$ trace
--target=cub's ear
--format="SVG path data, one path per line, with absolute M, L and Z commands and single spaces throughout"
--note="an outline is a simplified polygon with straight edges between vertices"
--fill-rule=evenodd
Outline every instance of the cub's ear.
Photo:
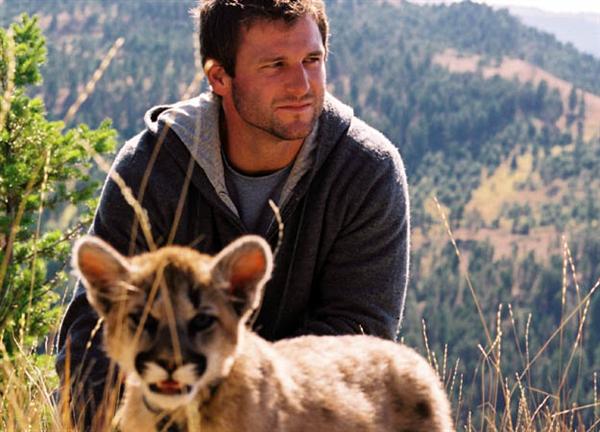
M 258 236 L 249 235 L 240 238 L 229 245 L 214 258 L 212 272 L 213 280 L 217 286 L 222 286 L 227 292 L 233 306 L 240 317 L 258 307 L 262 293 L 262 288 L 271 275 L 273 263 L 273 259 L 270 247 L 267 242 Z
M 106 316 L 110 311 L 115 299 L 119 298 L 123 291 L 120 283 L 128 277 L 130 270 L 129 264 L 124 257 L 107 243 L 97 237 L 85 236 L 76 242 L 73 253 L 72 264 L 77 273 L 86 288 L 88 300 L 100 316 Z

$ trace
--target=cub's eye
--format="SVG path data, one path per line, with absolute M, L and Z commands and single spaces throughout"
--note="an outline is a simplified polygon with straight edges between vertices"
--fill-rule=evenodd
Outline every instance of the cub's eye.
M 130 320 L 133 325 L 134 328 L 137 328 L 139 325 L 141 320 L 142 314 L 138 312 L 136 313 L 131 313 L 128 315 L 128 319 Z
M 146 330 L 150 335 L 154 335 L 156 333 L 158 326 L 158 320 L 151 315 L 148 315 L 144 326 L 144 330 Z
M 144 331 L 147 331 L 151 335 L 155 334 L 158 327 L 158 320 L 151 315 L 147 315 L 144 325 Z M 142 313 L 132 313 L 128 315 L 128 317 L 133 325 L 132 326 L 136 331 L 139 326 L 142 319 Z
M 189 333 L 192 334 L 206 330 L 212 326 L 216 321 L 216 317 L 205 313 L 198 313 L 189 323 Z

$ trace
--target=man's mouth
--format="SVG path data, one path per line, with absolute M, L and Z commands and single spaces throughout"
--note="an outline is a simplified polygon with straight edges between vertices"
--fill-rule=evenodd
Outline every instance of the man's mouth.
M 303 103 L 305 104 L 293 104 L 281 106 L 279 108 L 283 110 L 294 111 L 300 112 L 311 108 L 313 104 L 307 103 Z
M 192 388 L 190 385 L 184 385 L 174 380 L 165 380 L 149 385 L 150 390 L 153 392 L 164 395 L 183 395 L 191 392 Z
M 290 98 L 286 100 L 281 100 L 276 103 L 276 108 L 286 110 L 296 111 L 300 111 L 312 108 L 314 103 L 314 97 L 309 96 L 298 99 Z

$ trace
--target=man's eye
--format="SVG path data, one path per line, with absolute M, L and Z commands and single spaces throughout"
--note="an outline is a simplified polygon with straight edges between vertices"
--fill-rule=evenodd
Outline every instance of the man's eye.
M 284 65 L 285 64 L 281 61 L 275 61 L 277 62 L 273 62 L 266 65 L 265 67 L 271 69 L 278 69 L 283 67 Z
M 216 321 L 216 317 L 205 313 L 198 313 L 189 323 L 189 333 L 192 334 L 206 330 L 212 326 Z
M 321 61 L 321 57 L 310 57 L 305 60 L 305 63 L 311 64 L 315 64 L 320 62 Z

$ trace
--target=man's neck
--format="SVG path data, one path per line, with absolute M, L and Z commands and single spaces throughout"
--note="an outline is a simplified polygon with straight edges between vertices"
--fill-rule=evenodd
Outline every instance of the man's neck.
M 220 122 L 220 136 L 224 151 L 230 165 L 238 172 L 249 175 L 262 175 L 271 173 L 284 168 L 292 163 L 298 154 L 305 139 L 293 140 L 281 140 L 264 131 L 257 129 L 250 133 L 246 130 L 244 134 L 239 133 L 239 128 L 225 121 L 225 114 L 221 111 Z

